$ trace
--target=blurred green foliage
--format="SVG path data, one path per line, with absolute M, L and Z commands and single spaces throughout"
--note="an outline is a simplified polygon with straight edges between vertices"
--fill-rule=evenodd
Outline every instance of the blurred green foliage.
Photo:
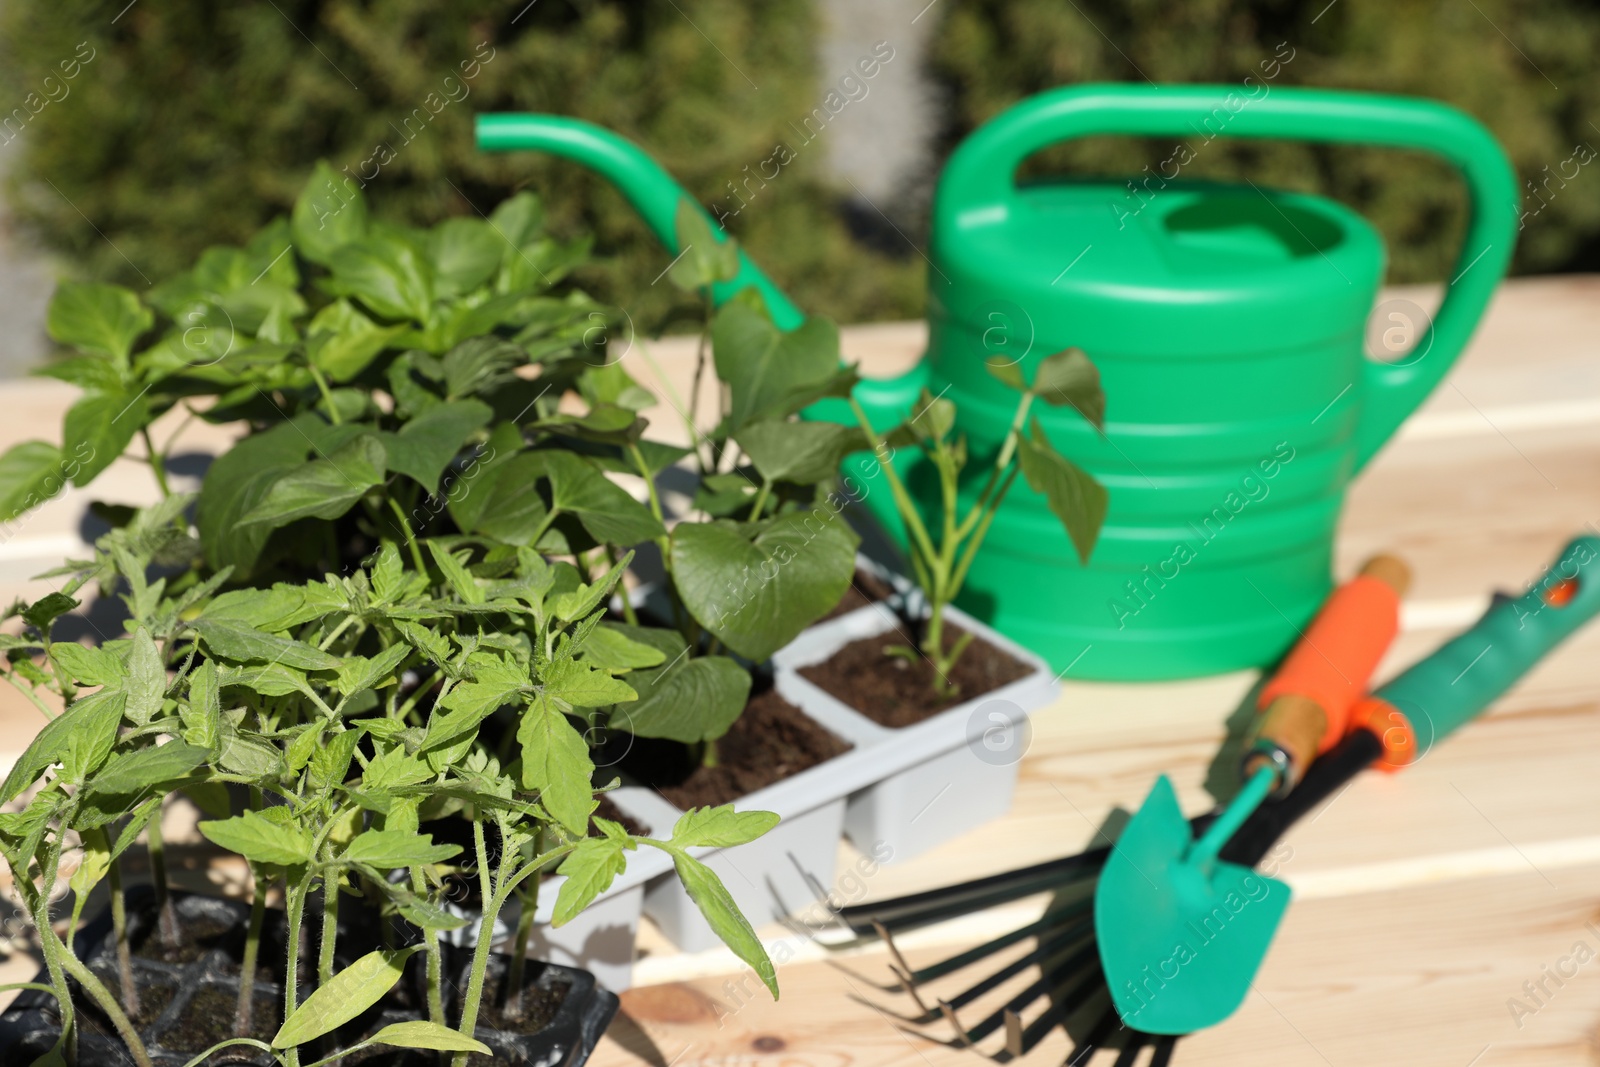
M 642 328 L 659 328 L 681 304 L 657 278 L 668 259 L 615 191 L 575 165 L 535 155 L 482 156 L 471 145 L 471 116 L 479 111 L 544 110 L 590 119 L 634 137 L 705 203 L 735 203 L 727 184 L 768 158 L 824 95 L 815 62 L 816 13 L 808 0 L 540 1 L 525 6 L 472 0 L 286 0 L 238 5 L 189 0 L 124 5 L 126 0 L 8 0 L 0 11 L 0 124 L 0 151 L 22 151 L 11 160 L 10 195 L 18 214 L 87 276 L 135 285 L 173 272 L 210 244 L 240 241 L 287 207 L 315 159 L 373 177 L 366 191 L 379 216 L 423 225 L 485 209 L 521 187 L 541 193 L 558 236 L 594 231 L 601 260 L 576 279 L 598 297 L 623 305 Z M 966 0 L 938 5 L 929 67 L 946 111 L 935 158 L 987 117 L 1035 91 L 1089 80 L 1240 81 L 1287 53 L 1271 86 L 1315 85 L 1423 95 L 1448 101 L 1479 117 L 1505 145 L 1525 182 L 1526 223 L 1514 266 L 1520 273 L 1600 268 L 1600 168 L 1573 162 L 1600 146 L 1600 84 L 1587 75 L 1600 45 L 1600 8 L 1575 0 L 1308 0 Z M 924 264 L 895 234 L 853 237 L 817 150 L 803 151 L 729 225 L 757 260 L 803 307 L 846 321 L 920 315 Z M 1445 278 L 1461 228 L 1465 199 L 1447 167 L 1424 156 L 1380 150 L 1218 140 L 1182 171 L 1186 177 L 1236 178 L 1335 195 L 1372 217 L 1391 244 L 1391 281 Z M 1133 174 L 1170 156 L 1171 143 L 1104 138 L 1043 154 L 1032 168 Z M 923 246 L 914 202 L 886 207 L 900 229 Z
M 933 67 L 955 105 L 947 148 L 981 122 L 1028 95 L 1048 88 L 1089 81 L 1238 82 L 1276 70 L 1268 86 L 1302 85 L 1415 95 L 1443 100 L 1476 116 L 1499 138 L 1526 185 L 1515 270 L 1520 273 L 1600 269 L 1600 164 L 1592 163 L 1600 146 L 1600 85 L 1591 75 L 1600 48 L 1600 7 L 1578 0 L 1391 0 L 1381 3 L 1322 0 L 970 0 L 948 6 L 934 46 Z M 1407 282 L 1449 278 L 1464 219 L 1465 196 L 1449 167 L 1427 156 L 1376 149 L 1218 139 L 1181 171 L 1184 178 L 1243 179 L 1265 186 L 1323 192 L 1349 203 L 1374 221 L 1390 245 L 1390 281 Z M 1135 175 L 1173 155 L 1174 142 L 1097 138 L 1042 154 L 1032 169 Z
M 809 0 L 678 0 L 677 4 L 618 0 L 544 0 L 506 4 L 472 0 L 282 0 L 243 4 L 180 0 L 124 6 L 128 0 L 9 0 L 0 11 L 0 119 L 30 93 L 59 95 L 26 121 L 20 166 L 13 160 L 10 195 L 21 216 L 91 277 L 143 286 L 188 264 L 206 245 L 240 242 L 290 205 L 316 159 L 370 180 L 365 191 L 379 217 L 419 224 L 485 211 L 520 187 L 543 197 L 554 233 L 594 232 L 603 261 L 576 279 L 594 294 L 624 306 L 640 326 L 655 326 L 683 300 L 666 284 L 651 285 L 670 260 L 616 192 L 576 165 L 533 154 L 485 155 L 472 148 L 472 115 L 489 111 L 544 111 L 582 117 L 637 139 L 703 202 L 730 198 L 726 184 L 771 155 L 780 131 L 815 107 L 822 91 L 814 75 L 814 14 Z M 754 255 L 805 307 L 847 319 L 908 312 L 919 300 L 920 270 L 854 246 L 818 173 L 822 152 L 806 151 L 761 193 L 762 203 L 729 224 Z M 73 59 L 82 41 L 94 55 L 68 80 L 59 64 Z

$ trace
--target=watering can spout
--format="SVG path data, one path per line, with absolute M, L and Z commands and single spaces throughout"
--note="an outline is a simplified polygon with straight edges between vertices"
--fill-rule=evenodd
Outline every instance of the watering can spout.
M 497 114 L 477 116 L 475 131 L 477 148 L 486 151 L 541 151 L 572 160 L 600 174 L 620 190 L 672 255 L 681 255 L 685 250 L 678 246 L 675 221 L 679 205 L 686 200 L 707 219 L 719 241 L 728 239 L 714 219 L 658 164 L 631 141 L 591 123 L 565 117 L 540 114 Z M 741 250 L 739 274 L 713 288 L 713 301 L 719 305 L 740 291 L 753 286 L 761 293 L 776 324 L 790 330 L 804 321 L 801 312 Z

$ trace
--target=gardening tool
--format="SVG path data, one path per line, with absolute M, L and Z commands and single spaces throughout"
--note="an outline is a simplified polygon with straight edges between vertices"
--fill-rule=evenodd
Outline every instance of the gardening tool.
M 1041 495 L 1019 489 L 1008 498 L 968 576 L 961 605 L 1077 677 L 1142 680 L 1183 677 L 1265 665 L 1279 657 L 1330 591 L 1332 542 L 1345 486 L 1440 380 L 1465 345 L 1508 262 L 1516 234 L 1518 186 L 1502 150 L 1476 120 L 1431 100 L 1266 86 L 1252 93 L 1239 86 L 1085 85 L 1051 91 L 1022 102 L 981 127 L 952 154 L 937 187 L 929 252 L 927 359 L 901 378 L 858 385 L 856 396 L 881 427 L 899 422 L 924 388 L 955 401 L 959 427 L 975 450 L 999 445 L 1016 398 L 984 369 L 991 356 L 1021 362 L 1027 375 L 1044 356 L 1073 345 L 1085 350 L 1099 369 L 1109 404 L 1103 436 L 1065 407 L 1034 411 L 1053 443 L 1110 489 L 1110 512 L 1089 565 L 1081 565 Z M 1453 165 L 1465 182 L 1471 206 L 1466 236 L 1442 305 L 1429 323 L 1417 308 L 1385 313 L 1384 327 L 1414 327 L 1417 343 L 1400 362 L 1364 359 L 1361 342 L 1383 272 L 1383 242 L 1362 217 L 1322 197 L 1184 179 L 1181 171 L 1218 136 L 1371 144 L 1432 152 Z M 675 256 L 674 212 L 684 192 L 636 146 L 595 126 L 550 115 L 489 115 L 478 118 L 478 146 L 488 150 L 542 150 L 578 160 L 615 182 Z M 1176 139 L 1171 159 L 1129 180 L 1017 182 L 1018 166 L 1044 148 L 1082 137 L 1108 134 Z M 737 277 L 713 294 L 720 300 L 754 284 L 782 327 L 798 325 L 802 315 L 746 258 Z M 883 489 L 864 501 L 892 532 L 899 527 Z M 842 401 L 824 401 L 811 414 L 850 422 Z M 882 476 L 860 455 L 847 466 L 862 481 Z
M 1480 621 L 1347 710 L 1342 739 L 1318 757 L 1286 797 L 1267 798 L 1271 762 L 1256 767 L 1246 788 L 1223 810 L 1185 821 L 1179 813 L 1165 777 L 1113 846 L 914 896 L 844 909 L 840 918 L 859 934 L 877 933 L 888 941 L 900 981 L 923 1011 L 917 1022 L 952 1020 L 961 1043 L 973 1043 L 1003 1029 L 1008 1052 L 1017 1057 L 1032 1049 L 1053 1027 L 1078 1017 L 1088 1024 L 1071 1063 L 1087 1057 L 1120 1026 L 1129 1033 L 1119 1063 L 1131 1064 L 1141 1048 L 1154 1046 L 1153 1064 L 1166 1064 L 1179 1035 L 1223 1020 L 1239 1003 L 1254 976 L 1289 896 L 1288 885 L 1252 871 L 1292 823 L 1330 797 L 1367 766 L 1393 771 L 1423 758 L 1437 742 L 1477 715 L 1600 609 L 1600 538 L 1585 535 L 1570 542 L 1554 565 L 1522 597 L 1497 595 Z M 893 946 L 894 933 L 1044 892 L 1053 894 L 1042 918 L 976 947 L 918 969 L 910 966 Z M 932 1009 L 924 995 L 928 985 L 1031 938 L 1036 948 Z M 1040 977 L 974 1026 L 960 1024 L 955 1012 L 1036 965 Z M 1150 884 L 1133 889 L 1126 871 L 1136 863 Z M 1048 1007 L 1024 1025 L 1021 1013 L 1048 998 Z M 1224 900 L 1222 917 L 1199 904 Z M 1224 888 L 1239 895 L 1227 905 Z

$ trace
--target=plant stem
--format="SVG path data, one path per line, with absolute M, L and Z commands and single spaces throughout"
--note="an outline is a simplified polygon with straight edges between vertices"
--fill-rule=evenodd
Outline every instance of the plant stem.
M 253 1027 L 253 997 L 262 931 L 264 925 L 267 882 L 252 866 L 254 888 L 240 974 L 239 992 L 234 1031 L 236 1038 L 248 1038 Z M 260 801 L 258 796 L 255 801 L 255 808 L 259 811 Z
M 79 984 L 109 1018 L 117 1032 L 124 1042 L 138 1067 L 152 1067 L 152 1063 L 139 1035 L 128 1016 L 96 975 L 74 955 L 65 951 L 63 945 L 58 950 L 61 965 Z M 59 940 L 51 929 L 47 936 L 59 946 Z
M 404 536 L 414 564 L 420 574 L 427 574 L 427 568 L 418 543 L 411 526 L 397 500 L 391 496 L 388 500 L 388 504 L 394 512 Z
M 335 942 L 337 938 L 337 929 L 341 875 L 337 869 L 325 873 L 323 881 L 323 918 L 317 972 L 318 988 L 326 985 L 333 975 Z
M 422 929 L 425 947 L 427 996 L 429 1020 L 440 1026 L 447 1026 L 442 996 L 443 973 L 442 964 L 442 954 L 438 931 Z M 420 896 L 427 892 L 427 885 L 421 867 L 411 867 L 409 873 L 413 891 Z
M 769 496 L 771 488 L 771 482 L 764 479 L 755 499 L 746 521 L 752 522 L 760 518 Z
M 332 425 L 341 425 L 341 419 L 331 393 L 330 386 L 321 372 L 314 364 L 308 362 L 308 366 L 322 396 L 328 410 L 328 416 Z
M 284 992 L 284 1020 L 290 1019 L 296 1007 L 299 976 L 299 959 L 302 948 L 301 940 L 304 909 L 313 876 L 313 868 L 308 865 L 300 882 L 289 888 L 286 903 L 286 958 Z M 290 1048 L 284 1052 L 284 1067 L 300 1067 L 298 1048 Z
M 171 493 L 164 467 L 164 455 L 157 451 L 147 425 L 140 430 L 146 450 L 147 460 L 151 468 L 163 499 L 169 498 Z
M 535 920 L 539 901 L 540 879 L 535 876 L 528 891 L 520 894 L 522 898 L 522 912 L 519 918 L 505 985 L 505 1007 L 502 1013 L 503 1018 L 511 1020 L 522 1020 L 524 1012 L 524 984 L 528 946 Z M 533 852 L 537 855 L 542 844 L 543 833 L 542 828 L 534 835 Z
M 483 910 L 473 954 L 467 989 L 462 1004 L 461 1017 L 458 1032 L 469 1038 L 474 1038 L 488 962 L 492 949 L 494 926 L 504 899 L 499 894 L 505 891 L 503 884 L 496 893 L 492 882 L 482 822 L 476 817 L 473 821 L 475 853 L 479 869 Z M 467 1052 L 458 1052 L 452 1062 L 452 1067 L 467 1067 Z
M 134 982 L 127 926 L 126 906 L 121 869 L 121 862 L 118 858 L 110 863 L 108 870 L 111 901 L 110 902 L 118 968 L 118 975 L 122 990 L 123 1003 L 130 1015 L 139 1015 L 141 1007 L 137 988 Z
M 163 807 L 158 805 L 147 827 L 147 845 L 151 863 L 152 877 L 157 905 L 158 923 L 158 935 L 162 944 L 168 947 L 175 947 L 179 944 L 181 932 L 175 906 L 170 893 L 162 827 Z
M 691 389 L 688 420 L 691 426 L 698 432 L 697 415 L 702 382 L 707 361 L 707 346 L 710 336 L 712 313 L 712 304 L 709 287 L 702 294 L 703 316 L 703 327 L 698 341 L 696 367 Z M 701 468 L 702 477 L 707 473 L 706 465 L 700 453 L 699 442 L 695 441 L 696 458 Z M 713 444 L 713 468 L 715 465 L 715 453 Z
M 48 846 L 41 887 L 36 893 L 32 892 L 32 883 L 25 873 L 15 881 L 39 935 L 41 947 L 62 1018 L 62 1034 L 55 1047 L 58 1052 L 63 1044 L 71 1043 L 72 1062 L 76 1062 L 76 1038 L 75 1015 L 70 988 L 61 961 L 62 952 L 71 953 L 54 935 L 51 914 L 51 898 L 59 871 L 62 845 L 61 833 L 57 833 Z M 71 820 L 64 818 L 63 824 Z
M 907 490 L 891 462 L 885 461 L 880 463 L 880 467 L 889 483 L 897 508 L 916 546 L 930 559 L 937 558 L 931 539 Z M 885 453 L 885 447 L 879 434 L 872 427 L 864 410 L 852 395 L 849 402 L 875 454 Z

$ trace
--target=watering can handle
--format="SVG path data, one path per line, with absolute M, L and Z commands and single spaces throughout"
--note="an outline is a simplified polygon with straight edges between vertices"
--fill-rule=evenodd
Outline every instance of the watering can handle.
M 1070 87 L 1034 96 L 984 124 L 954 152 L 939 183 L 934 210 L 934 234 L 960 232 L 964 219 L 992 218 L 1009 210 L 1017 196 L 1014 172 L 1025 159 L 1049 145 L 1087 136 L 1112 135 L 1202 137 L 1224 136 L 1367 144 L 1428 151 L 1446 160 L 1461 173 L 1470 194 L 1470 220 L 1442 306 L 1414 350 L 1424 355 L 1403 365 L 1367 361 L 1361 383 L 1362 409 L 1357 430 L 1357 463 L 1364 464 L 1440 381 L 1468 341 L 1511 256 L 1518 218 L 1517 184 L 1511 166 L 1491 134 L 1473 118 L 1448 106 L 1425 100 L 1329 90 L 1268 87 L 1263 81 L 1255 95 L 1231 85 L 1158 86 L 1098 84 Z
M 552 114 L 507 114 L 477 115 L 475 131 L 477 148 L 486 151 L 542 151 L 578 162 L 606 178 L 621 191 L 672 255 L 681 255 L 674 226 L 679 203 L 687 198 L 710 224 L 719 243 L 727 239 L 717 222 L 657 163 L 634 143 L 598 125 Z M 740 291 L 753 285 L 760 291 L 776 324 L 787 330 L 799 325 L 805 316 L 740 249 L 740 270 L 732 280 L 713 286 L 713 302 L 718 306 Z

